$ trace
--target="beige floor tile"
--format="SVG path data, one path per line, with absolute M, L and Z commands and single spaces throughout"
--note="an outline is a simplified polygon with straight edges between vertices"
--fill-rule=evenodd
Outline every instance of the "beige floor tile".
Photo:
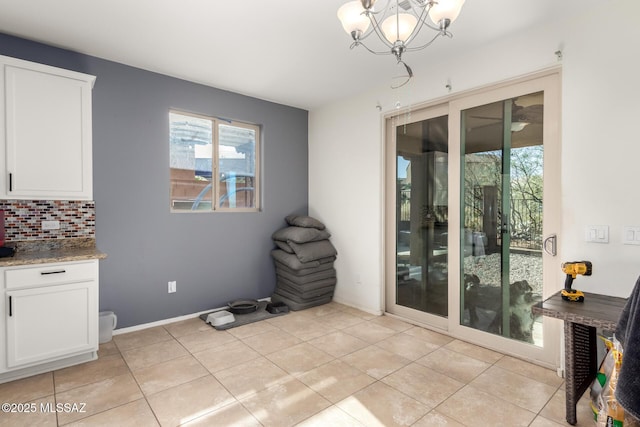
M 296 376 L 300 375 L 326 363 L 334 359 L 334 357 L 308 343 L 302 343 L 297 345 L 265 356 L 268 359 L 290 374 Z
M 415 363 L 412 363 L 380 380 L 388 385 L 428 406 L 430 409 L 437 406 L 464 386 L 465 384 L 455 380 L 448 376 L 437 373 L 426 367 Z
M 347 328 L 355 325 L 361 323 L 366 322 L 366 320 L 360 317 L 348 313 L 337 311 L 333 313 L 325 316 L 315 318 L 324 325 L 338 330 Z
M 468 426 L 495 426 L 526 427 L 531 423 L 536 414 L 503 400 L 472 386 L 467 385 L 437 407 L 438 412 Z
M 56 392 L 64 391 L 84 385 L 100 381 L 109 378 L 125 374 L 129 372 L 127 365 L 120 354 L 114 354 L 109 356 L 101 357 L 96 360 L 89 362 L 54 371 L 54 379 Z
M 98 353 L 98 357 L 102 357 L 114 354 L 118 354 L 119 350 L 112 338 L 112 340 L 111 341 L 104 343 L 100 344 L 99 347 Z
M 302 340 L 290 334 L 279 329 L 273 331 L 243 339 L 243 342 L 251 347 L 259 353 L 265 355 L 302 343 Z
M 449 343 L 455 339 L 445 335 L 425 328 L 415 326 L 405 331 L 401 333 L 403 333 L 430 343 L 434 344 L 438 346 L 443 346 Z
M 504 356 L 494 365 L 499 367 L 522 375 L 551 386 L 557 387 L 561 386 L 564 380 L 560 377 L 557 374 L 554 370 L 549 369 L 509 356 Z
M 502 354 L 482 347 L 459 340 L 454 340 L 446 345 L 445 347 L 450 350 L 484 361 L 491 364 L 495 363 L 500 360 L 503 356 Z
M 563 425 L 566 423 L 565 390 L 561 390 L 556 391 L 550 400 L 540 412 L 539 415 L 547 419 Z M 577 422 L 576 427 L 593 427 L 593 413 L 590 404 L 589 391 L 588 389 L 584 396 L 580 399 L 576 408 Z
M 343 306 L 345 307 L 341 310 L 344 313 L 350 314 L 361 318 L 365 320 L 370 320 L 380 316 L 378 315 L 373 314 L 351 307 L 347 306 Z
M 265 426 L 283 427 L 292 426 L 299 422 L 304 420 L 330 406 L 331 403 L 296 379 L 291 379 L 282 383 L 275 385 L 243 399 L 241 403 Z
M 250 413 L 238 402 L 236 402 L 206 414 L 192 421 L 182 425 L 186 427 L 194 427 L 198 426 L 203 427 L 221 426 L 230 427 L 261 427 L 261 425 L 255 417 Z
M 387 338 L 388 338 L 397 333 L 395 330 L 369 322 L 363 322 L 342 330 L 347 333 L 363 340 L 371 344 L 374 344 Z
M 409 426 L 421 418 L 429 411 L 428 407 L 404 394 L 380 382 L 376 382 L 339 402 L 336 406 L 363 424 L 369 427 L 386 426 Z
M 305 420 L 296 426 L 300 427 L 365 427 L 364 425 L 340 409 L 336 406 L 332 406 Z
M 336 301 L 333 301 L 329 303 L 329 304 L 337 308 L 338 310 L 343 311 L 350 309 L 351 307 L 340 303 Z
M 307 313 L 307 310 L 303 310 L 299 311 L 291 311 L 287 314 L 283 316 L 279 316 L 266 319 L 266 321 L 276 327 L 281 328 L 294 322 L 301 320 L 313 320 L 316 316 L 311 315 Z
M 3 400 L 0 403 L 6 403 L 27 404 L 20 407 L 10 408 L 16 412 L 4 412 L 0 413 L 0 427 L 57 427 L 56 411 L 50 408 L 55 408 L 55 400 L 53 395 L 50 396 L 44 397 L 31 401 L 13 399 Z
M 318 316 L 334 315 L 344 309 L 344 306 L 332 302 L 329 303 L 313 307 L 304 310 L 301 312 L 307 315 Z
M 375 344 L 379 347 L 412 360 L 418 359 L 440 348 L 438 345 L 425 341 L 420 340 L 405 334 L 396 334 Z
M 209 375 L 209 371 L 205 368 L 192 356 L 188 355 L 161 363 L 135 371 L 134 375 L 145 395 L 150 395 L 184 383 L 189 382 L 197 378 Z
M 258 392 L 269 387 L 287 380 L 291 378 L 286 372 L 270 361 L 263 357 L 247 362 L 222 371 L 216 372 L 214 375 L 235 397 L 239 399 Z
M 334 329 L 326 325 L 323 325 L 322 322 L 310 316 L 298 316 L 290 322 L 277 325 L 279 327 L 283 330 L 295 336 L 304 341 L 310 340 L 334 331 Z M 282 316 L 283 319 L 289 316 Z
M 466 427 L 465 425 L 458 422 L 452 419 L 441 414 L 434 410 L 430 412 L 414 424 L 412 427 Z
M 411 360 L 375 346 L 370 346 L 363 349 L 345 356 L 340 359 L 376 379 L 380 379 L 409 364 Z
M 28 402 L 41 397 L 52 395 L 54 391 L 53 373 L 49 372 L 6 383 L 0 384 L 0 403 L 9 403 Z
M 177 339 L 189 352 L 194 353 L 210 348 L 221 347 L 237 339 L 226 331 L 219 331 L 213 328 L 178 337 Z
M 145 399 L 140 399 L 117 407 L 66 425 L 65 427 L 109 427 L 113 426 L 124 427 L 153 427 L 159 425 L 150 407 Z
M 160 326 L 114 336 L 113 340 L 120 351 L 131 349 L 136 347 L 140 347 L 172 339 L 172 336 L 161 326 Z
M 232 367 L 252 360 L 261 355 L 241 341 L 233 341 L 226 345 L 205 350 L 193 354 L 194 357 L 199 360 L 202 365 L 212 373 Z
M 538 413 L 548 402 L 557 390 L 557 387 L 553 387 L 501 368 L 492 366 L 473 380 L 470 384 L 495 396 L 519 406 L 532 412 Z
M 62 404 L 78 405 L 85 404 L 84 408 L 85 412 L 58 412 L 58 421 L 60 425 L 69 423 L 119 406 L 142 398 L 143 396 L 136 382 L 131 374 L 126 374 L 114 377 L 76 388 L 60 393 L 56 393 L 56 404 Z
M 345 398 L 351 394 L 375 382 L 375 379 L 350 365 L 340 360 L 334 360 L 324 365 L 305 373 L 298 378 L 299 380 L 331 402 L 335 403 Z
M 188 319 L 171 323 L 164 325 L 164 328 L 175 338 L 194 333 L 206 331 L 209 331 L 214 328 L 198 317 Z
M 417 363 L 428 367 L 440 373 L 444 374 L 462 382 L 467 383 L 471 381 L 491 366 L 490 364 L 466 355 L 449 350 L 444 347 L 442 347 L 437 350 L 417 360 Z
M 412 427 L 467 427 L 463 424 L 458 422 L 453 419 L 438 413 L 435 409 L 426 415 L 414 424 Z
M 156 364 L 177 358 L 188 354 L 184 347 L 175 340 L 169 340 L 146 346 L 123 351 L 122 355 L 130 369 L 134 371 L 152 366 Z
M 413 327 L 413 325 L 398 319 L 386 315 L 382 315 L 374 318 L 369 321 L 369 322 L 377 324 L 394 330 L 398 332 L 402 332 L 409 329 Z
M 353 336 L 340 331 L 336 331 L 309 341 L 309 343 L 334 357 L 341 357 L 348 354 L 368 346 L 370 344 Z
M 237 338 L 241 339 L 261 334 L 268 332 L 274 332 L 277 328 L 271 324 L 265 321 L 260 321 L 236 327 L 227 330 L 229 333 Z
M 150 396 L 147 399 L 152 409 L 162 426 L 174 426 L 194 420 L 213 411 L 235 402 L 233 397 L 211 374 L 165 390 Z
M 529 427 L 563 427 L 567 425 L 569 424 L 560 424 L 553 421 L 547 419 L 541 416 L 537 416 L 534 420 L 530 425 Z

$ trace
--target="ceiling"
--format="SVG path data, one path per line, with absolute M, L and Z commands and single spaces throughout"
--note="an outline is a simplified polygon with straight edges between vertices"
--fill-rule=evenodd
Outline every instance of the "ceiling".
M 349 50 L 351 39 L 343 30 L 335 12 L 346 0 L 303 1 L 299 0 L 244 1 L 236 0 L 0 0 L 0 32 L 6 33 L 207 85 L 309 110 L 390 81 L 396 72 L 395 60 L 390 56 L 375 56 L 361 49 Z M 602 3 L 590 0 L 467 0 L 458 19 L 451 27 L 453 39 L 441 38 L 425 50 L 406 54 L 404 58 L 417 75 L 431 63 L 466 52 L 529 27 L 542 25 L 552 19 L 564 19 Z

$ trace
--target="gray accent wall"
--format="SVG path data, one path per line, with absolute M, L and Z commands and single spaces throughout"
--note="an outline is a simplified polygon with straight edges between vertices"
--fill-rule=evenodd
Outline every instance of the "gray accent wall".
M 233 93 L 7 35 L 0 34 L 0 54 L 91 74 L 97 76 L 93 94 L 93 167 L 97 247 L 109 256 L 100 263 L 100 311 L 111 310 L 118 315 L 118 328 L 127 327 L 190 314 L 222 306 L 236 298 L 262 298 L 270 296 L 275 286 L 275 274 L 270 256 L 272 232 L 284 225 L 284 217 L 291 213 L 306 214 L 308 201 L 308 115 L 307 111 Z M 169 213 L 169 136 L 168 111 L 174 109 L 254 123 L 262 126 L 261 149 L 262 211 L 254 213 Z M 167 282 L 177 280 L 177 293 L 167 294 Z

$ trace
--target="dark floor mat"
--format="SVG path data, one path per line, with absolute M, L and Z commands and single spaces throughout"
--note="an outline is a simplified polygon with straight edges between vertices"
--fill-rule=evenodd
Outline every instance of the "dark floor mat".
M 267 312 L 266 307 L 269 301 L 260 301 L 257 310 L 254 312 L 246 314 L 234 314 L 235 320 L 236 321 L 225 324 L 216 326 L 211 326 L 218 330 L 226 330 L 231 328 L 248 324 L 270 318 L 287 314 L 287 312 L 273 313 Z M 199 315 L 199 318 L 206 322 L 208 315 L 216 311 L 214 311 Z

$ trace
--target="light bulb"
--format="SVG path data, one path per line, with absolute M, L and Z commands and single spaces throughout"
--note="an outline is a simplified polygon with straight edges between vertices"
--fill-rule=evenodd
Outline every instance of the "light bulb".
M 392 44 L 399 40 L 406 42 L 407 38 L 411 35 L 415 28 L 417 23 L 417 19 L 413 15 L 405 13 L 396 14 L 394 14 L 385 19 L 381 25 L 381 28 L 387 40 Z
M 346 32 L 351 35 L 355 31 L 361 34 L 367 31 L 371 22 L 364 13 L 364 9 L 360 1 L 357 0 L 346 3 L 338 9 L 337 15 L 342 24 L 343 27 Z
M 437 0 L 433 5 L 430 10 L 429 15 L 431 19 L 436 25 L 440 25 L 440 21 L 444 19 L 448 19 L 450 24 L 451 23 L 456 20 L 459 15 L 464 4 L 465 0 Z

